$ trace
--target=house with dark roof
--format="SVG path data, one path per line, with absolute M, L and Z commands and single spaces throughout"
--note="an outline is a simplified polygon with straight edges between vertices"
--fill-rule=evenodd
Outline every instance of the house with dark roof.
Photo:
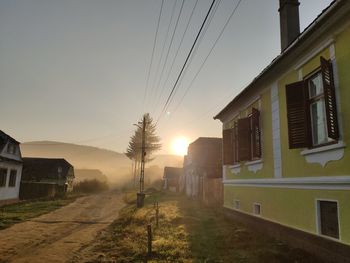
M 163 184 L 163 188 L 167 190 L 169 190 L 173 192 L 179 192 L 179 181 L 181 176 L 183 172 L 183 168 L 175 167 L 164 167 Z
M 69 192 L 73 190 L 74 171 L 74 167 L 68 162 L 62 158 L 29 158 L 25 157 L 23 160 L 23 169 L 20 194 L 21 199 L 38 198 L 38 197 L 53 196 L 64 193 Z
M 301 34 L 299 30 L 299 0 L 280 0 L 281 52 L 260 74 L 214 117 L 222 122 L 223 134 L 223 162 L 224 208 L 227 214 L 243 222 L 250 222 L 251 226 L 283 238 L 294 246 L 301 246 L 316 253 L 328 262 L 348 262 L 350 253 L 350 102 L 350 0 L 334 0 Z
M 218 205 L 222 204 L 222 138 L 200 137 L 193 142 L 189 144 L 187 154 L 184 159 L 184 172 L 180 184 L 180 189 L 189 197 L 198 199 L 207 204 Z
M 20 185 L 22 170 L 22 160 L 21 153 L 19 145 L 20 143 L 2 131 L 0 129 L 0 204 L 8 203 L 16 201 L 19 199 L 19 193 Z

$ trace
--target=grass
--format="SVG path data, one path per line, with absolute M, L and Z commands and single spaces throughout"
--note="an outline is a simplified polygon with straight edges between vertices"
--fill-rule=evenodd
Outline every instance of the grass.
M 22 222 L 27 220 L 55 210 L 72 202 L 79 196 L 75 194 L 73 194 L 62 198 L 56 199 L 41 199 L 21 202 L 0 207 L 0 230 L 8 227 L 14 224 Z
M 261 234 L 255 233 L 225 217 L 219 209 L 207 208 L 193 201 L 189 201 L 186 197 L 168 193 L 155 192 L 146 198 L 144 208 L 136 209 L 132 195 L 128 194 L 125 199 L 130 203 L 120 212 L 120 217 L 101 235 L 98 243 L 93 249 L 101 262 L 145 262 L 147 258 L 147 234 L 146 227 L 149 222 L 153 225 L 153 254 L 148 258 L 148 262 L 321 262 L 308 253 L 298 249 L 293 249 L 282 243 Z M 159 227 L 155 228 L 155 210 L 152 204 L 158 200 L 160 206 Z

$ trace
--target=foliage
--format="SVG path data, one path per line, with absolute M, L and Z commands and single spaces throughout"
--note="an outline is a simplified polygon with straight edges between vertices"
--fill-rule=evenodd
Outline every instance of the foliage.
M 254 232 L 235 222 L 226 218 L 219 209 L 207 208 L 194 201 L 189 201 L 186 197 L 170 193 L 164 193 L 153 190 L 145 201 L 145 207 L 137 210 L 134 203 L 128 205 L 121 211 L 120 216 L 110 227 L 106 232 L 101 235 L 93 250 L 95 254 L 103 255 L 105 262 L 144 262 L 147 257 L 147 242 L 146 227 L 148 223 L 152 223 L 153 229 L 153 253 L 147 262 L 322 262 L 306 252 L 298 249 L 293 249 L 282 243 L 259 233 Z M 155 210 L 153 205 L 155 201 L 159 202 L 159 227 L 155 228 Z
M 109 188 L 108 184 L 106 181 L 102 181 L 95 179 L 91 179 L 93 180 L 86 180 L 79 182 L 74 185 L 73 191 L 79 193 L 96 193 L 108 190 Z
M 156 134 L 156 125 L 148 112 L 144 116 L 146 125 L 145 128 L 145 140 L 146 156 L 145 161 L 148 162 L 152 160 L 152 154 L 157 151 L 161 149 L 160 138 Z M 133 136 L 131 136 L 125 155 L 130 159 L 139 162 L 141 159 L 142 134 L 143 117 L 141 122 L 139 122 Z

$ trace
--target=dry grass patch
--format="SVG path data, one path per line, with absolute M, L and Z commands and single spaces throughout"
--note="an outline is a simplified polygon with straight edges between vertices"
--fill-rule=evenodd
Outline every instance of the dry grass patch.
M 224 217 L 220 209 L 207 208 L 194 201 L 188 200 L 186 197 L 170 193 L 154 192 L 146 198 L 144 209 L 136 209 L 134 200 L 130 194 L 126 198 L 130 203 L 122 210 L 119 218 L 101 235 L 99 244 L 93 248 L 95 254 L 104 255 L 98 259 L 102 262 L 145 262 L 147 258 L 147 224 L 151 223 L 153 227 L 153 253 L 147 262 L 288 262 L 321 262 L 302 250 L 292 249 L 282 243 L 261 234 L 255 233 L 236 223 Z M 155 210 L 153 204 L 158 200 L 160 209 L 159 218 L 159 227 L 155 228 Z

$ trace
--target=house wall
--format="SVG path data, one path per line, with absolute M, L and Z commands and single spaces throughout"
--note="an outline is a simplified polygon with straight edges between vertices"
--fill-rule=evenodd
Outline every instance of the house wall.
M 247 117 L 249 113 L 251 113 L 253 107 L 259 109 L 261 113 L 261 122 L 260 120 L 262 135 L 261 133 L 262 147 L 262 156 L 261 161 L 245 162 L 241 162 L 235 165 L 228 165 L 224 167 L 225 171 L 224 170 L 225 178 L 223 179 L 235 179 L 258 178 L 273 178 L 273 154 L 272 147 L 273 147 L 271 135 L 272 131 L 271 99 L 269 90 L 267 90 L 259 95 L 256 100 L 254 100 L 249 103 L 239 111 L 232 114 L 232 119 L 224 125 L 225 129 L 233 127 L 234 121 L 238 119 L 238 115 L 240 119 L 241 118 Z
M 239 211 L 253 215 L 253 204 L 258 202 L 261 206 L 261 218 L 318 235 L 317 206 L 317 199 L 338 201 L 340 239 L 336 241 L 350 245 L 350 134 L 350 79 L 349 69 L 350 65 L 350 21 L 348 16 L 347 21 L 341 20 L 314 42 L 296 53 L 292 60 L 284 64 L 285 68 L 276 70 L 275 78 L 269 78 L 257 88 L 258 94 L 247 93 L 251 100 L 259 96 L 261 105 L 262 153 L 261 163 L 253 164 L 255 171 L 250 171 L 251 165 L 247 162 L 223 167 L 224 179 L 224 208 L 235 209 L 235 200 L 239 200 L 240 207 Z M 320 66 L 320 56 L 333 60 L 333 68 L 335 75 L 335 83 L 337 94 L 337 101 L 339 125 L 341 138 L 339 144 L 331 146 L 332 150 L 325 151 L 300 149 L 289 149 L 288 136 L 285 85 L 298 81 L 315 69 Z M 224 129 L 231 127 L 232 121 L 237 115 L 242 116 L 240 111 L 245 111 L 247 98 L 243 97 L 240 110 L 231 113 L 230 117 L 225 116 L 223 125 Z M 316 154 L 311 154 L 312 150 Z
M 350 128 L 349 124 L 350 118 L 350 106 L 348 102 L 350 81 L 348 72 L 344 72 L 350 67 L 350 57 L 348 49 L 350 42 L 350 28 L 348 28 L 335 38 L 335 42 L 326 47 L 318 53 L 299 69 L 290 71 L 285 77 L 278 81 L 278 89 L 279 97 L 280 115 L 282 162 L 282 169 L 283 177 L 330 176 L 350 175 L 350 162 L 348 161 L 350 156 L 350 148 L 346 147 L 338 150 L 339 154 L 334 153 L 332 157 L 327 151 L 323 156 L 320 154 L 308 157 L 302 154 L 305 149 L 289 149 L 288 144 L 288 136 L 286 100 L 285 89 L 285 85 L 291 83 L 295 82 L 301 79 L 317 68 L 320 64 L 319 59 L 321 55 L 327 59 L 331 58 L 330 53 L 334 46 L 335 54 L 335 69 L 336 87 L 340 95 L 337 101 L 337 105 L 339 110 L 340 132 L 342 137 L 341 141 L 348 145 L 350 144 L 350 140 L 348 131 Z
M 20 185 L 22 170 L 22 164 L 18 164 L 10 162 L 0 162 L 0 168 L 4 168 L 8 170 L 7 171 L 6 183 L 5 187 L 0 187 L 0 201 L 5 200 L 9 200 L 18 199 L 19 197 L 19 193 Z M 8 186 L 10 177 L 10 171 L 12 170 L 17 170 L 16 182 L 15 187 L 10 187 Z
M 318 199 L 337 200 L 339 208 L 340 237 L 340 241 L 346 243 L 350 244 L 350 211 L 349 206 L 350 194 L 350 190 L 336 190 L 314 189 L 290 189 L 237 186 L 225 185 L 224 189 L 225 193 L 224 202 L 224 207 L 232 209 L 235 209 L 234 202 L 236 200 L 240 201 L 240 207 L 239 211 L 253 215 L 253 204 L 258 202 L 261 206 L 261 213 L 260 217 L 275 222 L 315 234 L 318 234 L 317 224 L 316 201 Z

